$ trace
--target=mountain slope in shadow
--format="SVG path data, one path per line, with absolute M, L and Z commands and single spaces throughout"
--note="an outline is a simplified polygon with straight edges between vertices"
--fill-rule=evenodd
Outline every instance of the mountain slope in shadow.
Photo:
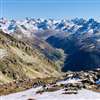
M 77 38 L 76 37 L 68 38 L 70 37 L 63 38 L 54 36 L 50 36 L 52 37 L 49 37 L 46 41 L 52 45 L 53 47 L 58 48 L 62 48 L 65 52 L 67 55 L 65 60 L 64 65 L 62 68 L 62 72 L 63 71 L 65 72 L 69 70 L 74 71 L 89 70 L 96 68 L 100 68 L 100 53 L 98 48 L 97 52 L 95 49 L 91 50 L 89 50 L 93 47 L 88 47 L 86 49 L 86 45 L 88 44 L 90 46 L 92 43 L 89 44 L 90 43 L 86 43 L 84 43 L 88 41 L 84 40 L 85 42 L 82 43 L 84 44 L 79 44 L 79 42 Z

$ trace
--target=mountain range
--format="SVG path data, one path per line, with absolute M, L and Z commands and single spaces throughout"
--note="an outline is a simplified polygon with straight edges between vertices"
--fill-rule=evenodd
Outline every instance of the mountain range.
M 0 43 L 1 41 L 0 48 L 0 53 L 1 51 L 0 58 L 1 66 L 0 70 L 3 77 L 7 77 L 4 81 L 10 80 L 14 78 L 23 77 L 29 77 L 33 75 L 36 77 L 45 76 L 46 73 L 49 77 L 51 72 L 53 72 L 52 75 L 53 76 L 59 75 L 60 72 L 61 74 L 61 70 L 65 72 L 69 70 L 73 71 L 88 70 L 94 69 L 96 68 L 100 68 L 100 22 L 98 22 L 93 19 L 86 20 L 82 18 L 77 18 L 70 20 L 65 19 L 61 20 L 47 19 L 41 19 L 27 18 L 23 20 L 8 20 L 4 18 L 0 18 Z M 29 73 L 24 73 L 22 70 L 21 77 L 19 71 L 21 68 L 25 71 L 29 71 Z M 11 77 L 10 78 L 10 73 L 12 74 Z M 11 65 L 8 64 L 9 61 Z M 13 74 L 14 76 L 13 78 L 12 76 Z M 16 64 L 13 63 L 18 63 Z M 14 68 L 12 67 L 15 66 Z M 18 67 L 19 69 L 16 68 Z

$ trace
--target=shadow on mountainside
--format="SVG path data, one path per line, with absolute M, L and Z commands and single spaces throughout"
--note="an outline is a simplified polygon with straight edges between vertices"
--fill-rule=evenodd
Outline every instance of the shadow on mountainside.
M 56 37 L 52 36 L 48 38 L 47 41 L 49 43 L 54 47 L 57 48 L 61 48 L 65 51 L 66 55 L 67 53 L 68 55 L 65 60 L 64 65 L 62 68 L 62 72 L 63 71 L 65 72 L 69 70 L 74 71 L 89 70 L 97 68 L 100 68 L 100 52 L 93 52 L 95 51 L 91 52 L 88 52 L 83 49 L 79 49 L 81 48 L 77 45 L 76 46 L 76 42 L 73 38 L 72 40 L 67 39 L 63 39 Z

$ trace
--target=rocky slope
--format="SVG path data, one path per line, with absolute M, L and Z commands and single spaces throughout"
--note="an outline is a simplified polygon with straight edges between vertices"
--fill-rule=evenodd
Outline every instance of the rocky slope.
M 61 74 L 58 72 L 59 68 L 56 64 L 47 57 L 46 57 L 44 53 L 43 53 L 37 48 L 33 45 L 33 47 L 30 43 L 26 43 L 28 42 L 22 40 L 22 41 L 17 39 L 12 36 L 1 31 L 0 32 L 0 84 L 3 83 L 11 82 L 15 80 L 27 79 L 42 78 L 49 77 L 58 76 Z
M 100 45 L 99 41 L 96 40 L 100 38 L 100 36 L 98 32 L 96 37 L 96 35 L 94 35 L 91 37 L 86 37 L 86 34 L 82 35 L 81 33 L 78 37 L 76 34 L 68 36 L 69 37 L 64 37 L 60 35 L 61 36 L 52 36 L 47 39 L 47 43 L 48 42 L 54 47 L 58 48 L 62 48 L 65 52 L 67 54 L 66 59 L 64 63 L 64 68 L 61 70 L 65 71 L 70 70 L 76 71 L 85 70 L 90 70 L 95 68 L 99 68 L 100 66 Z
M 75 19 L 74 22 L 74 23 L 80 26 L 81 25 L 81 27 L 80 27 L 75 31 L 71 30 L 73 31 L 69 32 L 67 30 L 67 33 L 63 34 L 63 32 L 57 34 L 49 37 L 46 41 L 52 45 L 54 47 L 58 48 L 62 48 L 66 53 L 67 54 L 66 59 L 64 64 L 64 68 L 61 70 L 65 71 L 70 70 L 76 71 L 85 70 L 89 70 L 97 68 L 100 68 L 100 23 L 97 22 L 92 19 L 91 19 L 87 21 L 82 21 L 84 22 L 80 23 L 79 24 L 80 20 L 77 20 L 77 23 Z

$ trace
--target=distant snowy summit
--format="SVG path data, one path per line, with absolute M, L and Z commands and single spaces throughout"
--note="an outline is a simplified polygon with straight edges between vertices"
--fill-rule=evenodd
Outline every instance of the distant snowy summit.
M 99 31 L 100 31 L 100 23 L 96 21 L 93 19 L 86 20 L 82 18 L 79 19 L 77 18 L 70 20 L 63 19 L 63 20 L 46 19 L 40 19 L 28 18 L 20 20 L 10 20 L 3 18 L 1 18 L 0 21 L 0 29 L 1 29 L 5 32 L 9 33 L 13 33 L 17 28 L 19 28 L 23 31 L 28 31 L 33 33 L 37 31 L 52 30 L 67 32 L 72 33 L 80 32 L 83 33 L 88 32 L 90 34 L 95 33 Z

